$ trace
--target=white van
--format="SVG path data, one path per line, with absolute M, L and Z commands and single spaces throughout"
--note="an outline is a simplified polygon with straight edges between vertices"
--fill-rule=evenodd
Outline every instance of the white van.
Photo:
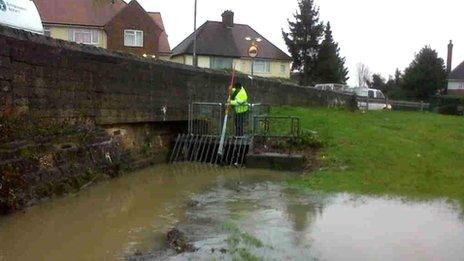
M 39 34 L 43 34 L 44 31 L 41 19 L 38 10 L 36 6 L 32 0 L 0 0 L 0 24 L 6 26 L 18 29 L 20 29 Z
M 319 90 L 323 90 L 326 91 L 326 90 L 342 92 L 345 91 L 345 90 L 347 86 L 343 84 L 326 83 L 324 84 L 317 84 L 316 83 L 315 88 Z
M 357 97 L 362 98 L 358 100 L 358 107 L 361 108 L 366 108 L 369 110 L 391 110 L 391 105 L 387 103 L 387 100 L 385 96 L 382 92 L 381 90 L 367 88 L 365 87 L 354 87 L 356 88 L 351 88 L 351 92 L 355 93 Z

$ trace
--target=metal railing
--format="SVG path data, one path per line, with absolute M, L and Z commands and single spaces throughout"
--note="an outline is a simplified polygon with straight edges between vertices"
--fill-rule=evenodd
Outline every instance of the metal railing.
M 300 118 L 292 116 L 276 116 L 260 115 L 256 115 L 253 119 L 253 131 L 252 129 L 253 136 L 276 137 L 280 137 L 295 138 L 299 136 L 300 132 Z
M 356 98 L 358 103 L 358 108 L 363 110 L 372 109 L 380 109 L 384 104 L 386 109 L 389 104 L 393 110 L 415 110 L 424 111 L 430 109 L 430 104 L 422 101 L 421 102 L 403 101 L 386 99 L 357 96 Z
M 194 135 L 220 135 L 222 127 L 223 117 L 224 112 L 222 103 L 198 102 L 194 102 L 189 105 L 188 128 L 188 133 Z
M 221 136 L 223 127 L 225 110 L 229 104 L 205 102 L 194 102 L 189 105 L 188 134 L 179 134 L 175 141 L 174 146 L 169 159 L 171 163 L 180 162 L 198 162 L 210 164 L 216 164 L 241 166 L 245 163 L 246 156 L 252 149 L 253 145 L 253 141 L 255 137 L 268 139 L 273 137 L 278 138 L 283 137 L 294 138 L 298 136 L 300 131 L 300 121 L 298 117 L 269 116 L 270 106 L 262 104 L 248 104 L 249 108 L 249 112 L 242 114 L 236 114 L 234 108 L 231 108 L 226 128 L 226 135 L 223 140 Z M 218 152 L 223 150 L 223 154 Z
M 422 101 L 420 102 L 403 101 L 393 100 L 387 100 L 387 103 L 391 105 L 394 110 L 421 110 L 419 111 L 429 110 L 430 108 L 430 103 L 426 103 Z
M 227 104 L 221 103 L 199 102 L 193 102 L 189 107 L 188 133 L 192 135 L 209 135 L 220 136 L 222 130 L 224 119 L 224 115 Z M 226 128 L 226 136 L 236 136 L 253 135 L 253 120 L 255 116 L 259 116 L 268 115 L 270 106 L 262 104 L 248 104 L 249 108 L 248 112 L 242 115 L 238 116 L 233 108 L 230 109 L 229 116 Z

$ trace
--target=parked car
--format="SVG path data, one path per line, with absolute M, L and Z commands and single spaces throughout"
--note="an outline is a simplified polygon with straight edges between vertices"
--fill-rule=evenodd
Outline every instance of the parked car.
M 365 87 L 356 87 L 350 89 L 350 92 L 355 93 L 358 98 L 359 96 L 358 103 L 358 107 L 361 108 L 366 108 L 369 110 L 391 110 L 392 106 L 388 103 L 386 97 L 382 92 L 381 90 L 367 88 Z
M 0 0 L 0 25 L 2 25 L 18 29 L 20 29 L 39 34 L 43 34 L 44 31 L 41 19 L 37 8 L 35 4 L 32 0 Z

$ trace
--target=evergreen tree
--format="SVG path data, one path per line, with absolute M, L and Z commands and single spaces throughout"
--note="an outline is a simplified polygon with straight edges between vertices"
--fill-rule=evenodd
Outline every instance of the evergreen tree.
M 394 83 L 398 86 L 400 86 L 402 82 L 403 76 L 402 72 L 401 72 L 398 67 L 395 72 L 394 81 Z
M 345 66 L 345 58 L 341 57 L 339 53 L 340 49 L 337 43 L 334 41 L 330 24 L 330 21 L 325 28 L 324 37 L 319 51 L 315 69 L 316 73 L 316 78 L 319 83 L 345 83 L 349 79 L 348 74 L 348 70 Z
M 444 61 L 443 59 L 438 57 L 438 53 L 429 46 L 425 46 L 415 57 L 415 58 L 408 68 L 406 68 L 403 79 L 402 84 L 403 89 L 405 90 L 409 98 L 420 100 L 427 100 L 437 93 L 438 90 L 443 88 L 446 86 L 447 74 Z
M 323 24 L 319 20 L 319 9 L 314 4 L 314 0 L 298 0 L 299 9 L 294 16 L 295 21 L 288 21 L 289 25 L 289 33 L 282 30 L 283 37 L 293 58 L 293 63 L 292 70 L 296 70 L 301 73 L 300 84 L 305 85 L 313 84 L 315 80 L 315 69 L 320 46 L 320 40 L 322 36 L 324 28 Z
M 407 100 L 407 96 L 405 92 L 402 88 L 403 84 L 403 75 L 401 71 L 397 68 L 395 72 L 395 73 L 394 77 L 390 76 L 390 79 L 387 81 L 385 89 L 386 89 L 385 93 L 389 98 L 399 100 Z
M 387 88 L 386 81 L 380 74 L 374 74 L 372 75 L 372 79 L 370 82 L 369 87 L 375 89 L 381 90 L 382 92 L 386 91 L 386 86 Z

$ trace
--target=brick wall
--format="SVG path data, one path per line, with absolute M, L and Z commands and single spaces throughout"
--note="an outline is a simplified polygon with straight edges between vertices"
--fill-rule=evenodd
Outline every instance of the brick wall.
M 464 96 L 464 89 L 448 89 L 447 94 L 450 95 L 460 96 Z
M 158 43 L 161 32 L 161 28 L 159 28 L 153 20 L 137 1 L 132 1 L 104 27 L 108 37 L 108 43 L 107 45 L 109 50 L 124 51 L 139 55 L 147 54 L 148 55 L 158 55 Z M 143 47 L 129 47 L 124 45 L 124 29 L 143 31 Z
M 203 69 L 195 69 L 191 67 L 174 63 L 150 60 L 130 55 L 53 39 L 0 26 L 0 69 L 1 105 L 0 110 L 4 113 L 12 108 L 17 113 L 21 113 L 45 120 L 80 120 L 92 121 L 98 124 L 114 124 L 187 120 L 188 101 L 223 101 L 230 76 L 226 73 Z M 354 103 L 352 96 L 320 91 L 310 88 L 296 86 L 266 79 L 256 79 L 251 87 L 250 80 L 244 76 L 239 76 L 238 80 L 247 85 L 252 102 L 261 102 L 274 105 L 317 106 L 344 106 L 352 108 Z

